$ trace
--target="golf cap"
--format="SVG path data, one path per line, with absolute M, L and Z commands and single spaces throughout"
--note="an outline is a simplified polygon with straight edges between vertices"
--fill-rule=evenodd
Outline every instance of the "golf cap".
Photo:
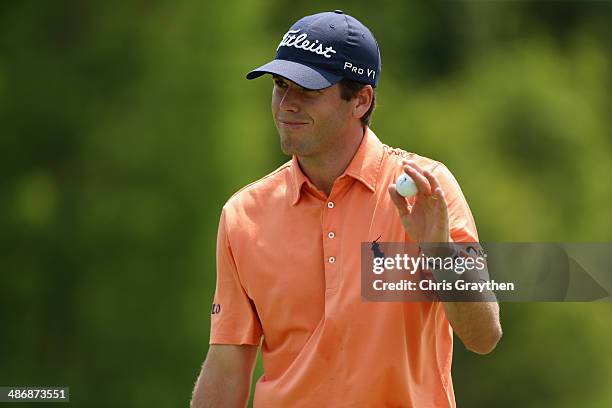
M 296 22 L 284 35 L 277 48 L 274 60 L 248 73 L 245 78 L 253 79 L 268 73 L 284 77 L 306 89 L 322 89 L 331 86 L 345 78 L 376 87 L 381 71 L 381 64 L 378 44 L 369 29 L 356 19 L 339 10 L 332 12 L 324 12 L 304 17 Z

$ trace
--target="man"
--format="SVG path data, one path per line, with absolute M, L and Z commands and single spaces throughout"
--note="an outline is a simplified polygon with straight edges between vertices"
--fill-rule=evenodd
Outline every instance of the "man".
M 435 242 L 474 242 L 478 239 L 472 215 L 454 177 L 441 163 L 383 145 L 368 126 L 381 69 L 378 45 L 370 31 L 358 21 L 339 10 L 305 17 L 294 24 L 279 43 L 275 60 L 247 74 L 248 80 L 270 73 L 273 79 L 272 111 L 283 151 L 293 159 L 270 174 L 238 191 L 224 206 L 220 221 L 217 245 L 217 282 L 211 325 L 210 348 L 194 391 L 192 407 L 244 407 L 248 399 L 252 374 L 259 345 L 262 349 L 264 374 L 256 383 L 254 407 L 455 407 L 451 373 L 453 328 L 468 349 L 483 355 L 493 350 L 501 334 L 496 302 L 369 302 L 361 300 L 360 275 L 360 248 L 362 242 L 385 241 L 422 243 Z M 399 195 L 393 182 L 403 170 L 417 183 L 418 195 L 407 199 Z

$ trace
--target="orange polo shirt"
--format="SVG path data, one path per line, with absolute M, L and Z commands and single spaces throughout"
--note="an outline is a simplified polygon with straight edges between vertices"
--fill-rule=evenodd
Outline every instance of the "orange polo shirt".
M 469 207 L 454 177 L 441 163 L 382 144 L 371 130 L 366 129 L 362 142 L 345 172 L 336 180 L 328 197 L 316 188 L 302 172 L 295 157 L 270 174 L 240 190 L 223 206 L 218 233 L 217 252 L 217 281 L 211 325 L 210 344 L 261 344 L 264 374 L 256 383 L 254 407 L 455 407 L 451 374 L 452 352 L 452 331 L 441 303 L 367 302 L 361 300 L 360 275 L 360 242 L 371 242 L 381 236 L 380 241 L 397 242 L 412 241 L 405 231 L 386 189 L 402 172 L 401 160 L 408 158 L 434 173 L 440 181 L 449 205 L 451 236 L 454 242 L 477 242 L 477 233 Z

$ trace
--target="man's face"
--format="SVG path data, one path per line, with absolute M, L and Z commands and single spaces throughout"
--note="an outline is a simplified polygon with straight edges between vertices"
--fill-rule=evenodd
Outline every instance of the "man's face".
M 351 119 L 352 107 L 351 103 L 342 99 L 340 95 L 340 88 L 339 84 L 320 90 L 308 90 L 282 77 L 273 76 L 274 85 L 271 104 L 274 120 L 280 136 L 282 151 L 287 155 L 312 156 L 341 147 Z

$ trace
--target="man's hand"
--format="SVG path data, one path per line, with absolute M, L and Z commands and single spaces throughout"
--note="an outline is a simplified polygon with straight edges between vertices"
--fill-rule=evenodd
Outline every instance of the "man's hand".
M 426 243 L 449 242 L 449 221 L 447 205 L 443 191 L 437 179 L 430 171 L 421 169 L 416 163 L 409 161 L 403 161 L 403 171 L 413 179 L 417 187 L 418 191 L 414 205 L 409 209 L 408 200 L 398 193 L 395 184 L 391 185 L 388 189 L 390 197 L 397 208 L 405 230 L 416 243 Z

